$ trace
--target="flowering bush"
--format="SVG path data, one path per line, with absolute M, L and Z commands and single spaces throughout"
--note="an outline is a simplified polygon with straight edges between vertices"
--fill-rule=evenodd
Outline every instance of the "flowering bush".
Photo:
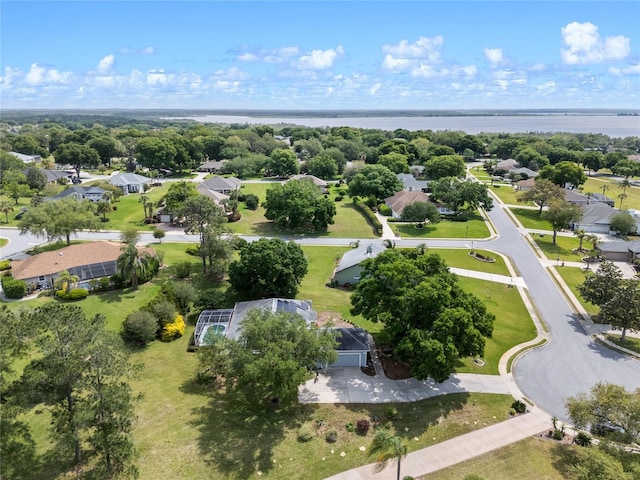
M 162 332 L 162 341 L 171 341 L 176 339 L 180 337 L 184 334 L 186 326 L 182 315 L 176 314 L 174 321 L 165 325 Z

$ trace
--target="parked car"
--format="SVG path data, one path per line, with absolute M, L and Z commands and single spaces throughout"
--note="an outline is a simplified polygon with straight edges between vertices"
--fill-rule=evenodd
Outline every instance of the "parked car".
M 72 183 L 75 184 L 79 184 L 81 183 L 81 179 L 79 177 L 75 176 L 73 176 L 72 179 Z
M 28 209 L 27 207 L 22 207 L 15 216 L 14 218 L 17 220 L 19 220 L 23 217 L 25 213 Z

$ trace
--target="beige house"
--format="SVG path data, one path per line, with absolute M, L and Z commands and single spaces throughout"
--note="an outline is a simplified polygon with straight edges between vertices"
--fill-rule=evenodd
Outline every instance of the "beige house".
M 402 190 L 391 197 L 385 198 L 385 203 L 391 210 L 393 218 L 400 219 L 404 208 L 408 205 L 417 202 L 429 202 L 430 195 L 420 191 L 410 191 Z
M 112 276 L 117 272 L 116 260 L 122 254 L 122 244 L 113 242 L 101 241 L 71 245 L 57 250 L 41 253 L 22 260 L 11 261 L 11 266 L 13 277 L 18 280 L 22 280 L 31 285 L 35 284 L 39 288 L 52 288 L 55 280 L 62 271 L 67 271 L 79 279 L 78 283 L 80 287 L 88 287 L 88 281 L 93 279 Z M 154 255 L 156 254 L 153 249 L 148 248 L 142 250 Z

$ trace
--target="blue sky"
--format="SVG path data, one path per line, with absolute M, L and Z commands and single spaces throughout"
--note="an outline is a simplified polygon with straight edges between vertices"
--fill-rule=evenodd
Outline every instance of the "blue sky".
M 184 108 L 223 109 L 449 109 L 552 108 L 640 108 L 640 2 L 552 1 L 409 1 L 274 2 L 170 1 L 29 1 L 3 0 L 0 4 L 0 99 L 2 108 Z

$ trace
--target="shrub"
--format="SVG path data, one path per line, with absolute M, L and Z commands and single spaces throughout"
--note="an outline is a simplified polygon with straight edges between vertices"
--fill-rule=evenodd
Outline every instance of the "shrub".
M 112 210 L 115 211 L 118 209 L 117 205 L 112 205 Z
M 99 279 L 99 286 L 100 290 L 105 291 L 109 289 L 110 285 L 110 281 L 108 277 L 104 277 Z
M 0 261 L 0 271 L 2 271 L 7 270 L 11 268 L 11 265 L 9 260 L 4 260 Z
M 120 274 L 116 274 L 110 277 L 110 283 L 113 284 L 116 289 L 120 289 L 124 287 L 124 279 Z
M 185 250 L 187 254 L 194 256 L 200 256 L 200 246 L 198 245 L 190 245 Z
M 125 340 L 134 344 L 145 345 L 154 340 L 156 336 L 158 325 L 157 319 L 150 313 L 145 311 L 138 311 L 130 313 L 122 323 L 122 335 Z
M 88 291 L 82 288 L 74 288 L 76 289 L 72 289 L 69 293 L 69 300 L 78 300 L 83 299 L 87 297 L 89 293 Z
M 162 341 L 171 341 L 181 337 L 184 334 L 186 325 L 182 316 L 183 315 L 177 314 L 173 322 L 165 325 L 162 332 Z
M 518 413 L 525 413 L 526 411 L 526 404 L 523 402 L 519 400 L 515 400 L 511 405 L 511 409 L 512 408 Z
M 191 303 L 197 299 L 197 292 L 194 286 L 190 283 L 182 281 L 183 282 L 173 282 L 168 286 L 172 291 L 172 299 L 179 311 L 185 314 L 189 311 Z
M 344 197 L 341 195 L 339 195 L 335 197 L 334 201 L 336 202 L 340 202 L 342 201 Z
M 27 285 L 24 281 L 15 279 L 10 276 L 3 276 L 2 279 L 1 284 L 7 298 L 17 299 L 22 298 L 25 296 L 27 289 Z
M 591 445 L 592 438 L 587 434 L 582 432 L 579 432 L 576 436 L 574 442 L 580 446 L 587 447 Z
M 350 422 L 344 426 L 348 432 L 354 432 L 355 430 L 355 428 L 352 422 Z
M 248 209 L 252 210 L 256 210 L 258 208 L 259 202 L 259 197 L 253 194 L 250 194 L 246 195 L 245 203 Z
M 332 430 L 328 432 L 327 433 L 325 437 L 326 442 L 331 443 L 336 443 L 337 439 L 337 435 L 338 435 L 336 430 Z
M 392 215 L 391 208 L 385 204 L 380 204 L 378 207 L 378 212 L 384 216 L 388 216 L 387 217 Z
M 508 413 L 509 416 L 515 416 L 517 412 L 516 411 L 514 408 L 509 408 Z
M 246 200 L 247 194 L 243 193 L 238 193 L 237 197 L 237 201 L 240 202 L 245 202 Z
M 398 412 L 397 408 L 393 407 L 394 406 L 389 406 L 386 410 L 386 415 L 389 419 L 393 419 L 397 416 Z
M 188 261 L 182 261 L 174 263 L 173 269 L 174 275 L 178 278 L 183 279 L 188 277 L 191 275 L 193 268 L 192 263 Z
M 237 237 L 232 240 L 232 248 L 235 250 L 239 251 L 247 245 L 248 245 L 248 241 L 246 239 L 239 237 Z
M 164 300 L 159 300 L 161 301 L 153 302 L 150 306 L 150 310 L 156 319 L 158 324 L 163 327 L 174 320 L 176 315 L 176 308 L 174 304 L 168 301 Z
M 198 310 L 217 309 L 224 308 L 227 302 L 227 298 L 224 291 L 220 289 L 212 288 L 200 292 L 193 306 Z
M 310 423 L 304 423 L 298 428 L 297 433 L 297 437 L 298 441 L 303 442 L 308 442 L 314 437 L 315 433 L 314 429 Z
M 361 419 L 363 420 L 358 420 L 356 425 L 355 430 L 358 435 L 365 436 L 368 432 L 370 428 L 370 421 L 365 419 Z

